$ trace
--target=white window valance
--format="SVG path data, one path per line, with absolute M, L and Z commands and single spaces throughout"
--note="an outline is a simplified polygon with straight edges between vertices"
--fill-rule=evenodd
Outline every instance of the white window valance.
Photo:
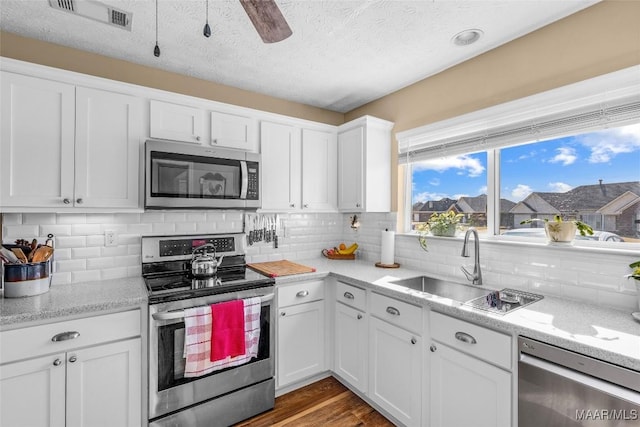
M 640 122 L 640 66 L 634 67 L 535 95 L 396 134 L 399 148 L 399 163 L 408 163 L 435 158 L 475 152 L 548 139 Z

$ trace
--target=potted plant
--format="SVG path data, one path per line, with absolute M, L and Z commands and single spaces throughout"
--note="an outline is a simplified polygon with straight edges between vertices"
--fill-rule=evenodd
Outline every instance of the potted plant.
M 640 311 L 640 261 L 636 261 L 628 266 L 633 269 L 631 273 L 626 276 L 628 278 L 633 278 L 635 282 L 637 294 L 637 298 L 638 308 Z M 640 320 L 640 313 L 634 313 L 634 317 L 638 316 L 638 320 Z
M 549 221 L 548 219 L 537 219 L 539 218 L 528 219 L 520 222 L 520 224 L 529 224 L 535 222 L 544 222 L 545 232 L 549 241 L 552 242 L 562 242 L 564 243 L 573 242 L 577 230 L 582 236 L 593 235 L 593 229 L 587 224 L 578 220 L 574 220 L 564 221 L 560 215 L 555 215 L 553 221 Z
M 429 232 L 434 236 L 454 237 L 456 232 L 457 227 L 464 215 L 450 211 L 441 213 L 433 213 L 428 221 L 417 225 L 416 229 L 419 235 L 419 240 L 421 247 L 425 250 L 427 250 L 427 246 L 426 237 Z

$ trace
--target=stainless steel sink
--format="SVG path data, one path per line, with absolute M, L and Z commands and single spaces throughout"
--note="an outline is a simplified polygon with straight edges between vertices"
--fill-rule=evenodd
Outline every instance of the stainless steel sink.
M 489 289 L 476 287 L 438 279 L 427 276 L 418 276 L 416 277 L 392 281 L 390 283 L 426 293 L 460 302 L 465 302 L 480 297 L 485 296 L 491 292 Z

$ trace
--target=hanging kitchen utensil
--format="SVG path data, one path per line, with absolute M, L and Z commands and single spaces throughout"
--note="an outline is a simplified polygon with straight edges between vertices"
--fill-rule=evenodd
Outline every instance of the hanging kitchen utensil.
M 274 0 L 239 0 L 264 43 L 273 43 L 281 41 L 292 35 L 292 31 Z
M 209 11 L 209 5 L 208 7 L 209 0 L 206 0 L 206 21 L 205 25 L 203 29 L 203 35 L 208 38 L 211 36 L 211 29 L 208 22 L 208 18 L 209 14 L 208 9 Z
M 155 4 L 156 8 L 155 20 L 156 28 L 155 35 L 156 33 L 156 41 L 154 49 L 154 56 L 159 58 L 160 54 L 160 49 L 158 43 L 158 0 L 156 0 Z

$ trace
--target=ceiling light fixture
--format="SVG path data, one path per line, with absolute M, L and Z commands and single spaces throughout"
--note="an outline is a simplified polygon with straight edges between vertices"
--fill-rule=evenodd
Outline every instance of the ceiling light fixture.
M 455 45 L 460 46 L 466 46 L 472 44 L 476 42 L 480 39 L 483 34 L 483 31 L 478 29 L 469 29 L 460 32 L 453 36 L 451 40 Z
M 160 54 L 160 49 L 158 43 L 158 0 L 156 0 L 156 5 L 155 3 L 156 9 L 155 19 L 156 29 L 156 43 L 154 49 L 154 56 L 159 58 Z
M 208 11 L 209 7 L 208 6 L 209 0 L 206 0 L 206 23 L 203 30 L 203 35 L 208 38 L 211 36 L 211 29 L 208 22 Z

